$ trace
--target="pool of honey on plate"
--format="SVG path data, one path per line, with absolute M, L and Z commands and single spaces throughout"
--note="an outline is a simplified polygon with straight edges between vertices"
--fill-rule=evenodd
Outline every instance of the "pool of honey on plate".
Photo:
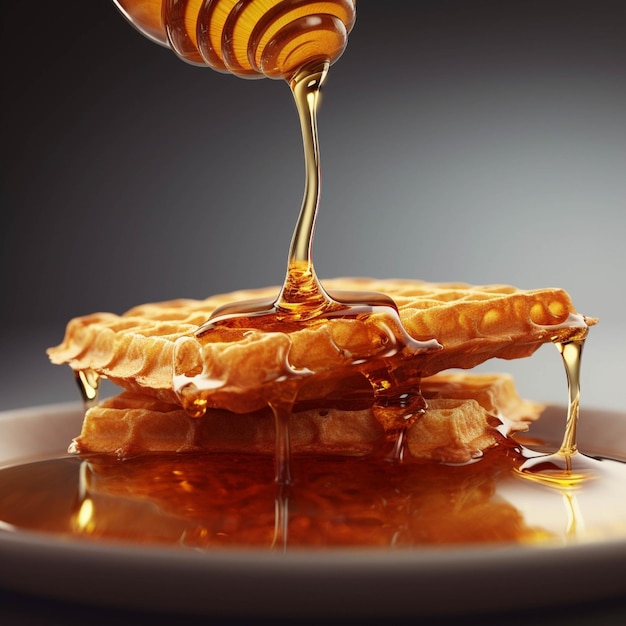
M 602 478 L 572 487 L 557 487 L 523 479 L 516 470 L 525 454 L 519 443 L 507 439 L 471 464 L 451 465 L 429 462 L 392 462 L 385 458 L 294 456 L 292 460 L 294 479 L 291 485 L 281 485 L 275 482 L 273 458 L 269 455 L 223 454 L 151 454 L 123 460 L 108 456 L 62 457 L 0 469 L 0 528 L 6 531 L 36 531 L 78 539 L 175 546 L 195 549 L 254 548 L 282 551 L 305 548 L 377 548 L 381 549 L 510 544 L 544 545 L 626 538 L 626 506 L 622 487 L 626 482 L 626 463 L 597 459 L 602 468 Z

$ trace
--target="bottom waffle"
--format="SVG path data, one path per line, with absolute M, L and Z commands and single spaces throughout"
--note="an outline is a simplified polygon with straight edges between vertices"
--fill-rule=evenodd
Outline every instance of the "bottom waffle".
M 218 409 L 209 410 L 202 418 L 191 418 L 181 407 L 136 392 L 127 391 L 106 400 L 86 412 L 81 434 L 74 440 L 70 450 L 79 453 L 103 453 L 126 457 L 151 452 L 245 452 L 269 454 L 274 453 L 275 435 L 273 416 L 269 408 L 241 415 Z M 505 374 L 481 374 L 444 372 L 422 380 L 422 393 L 429 405 L 425 413 L 410 426 L 406 434 L 406 458 L 455 463 L 467 462 L 496 444 L 502 436 L 527 429 L 529 423 L 540 415 L 543 406 L 520 399 L 512 378 Z M 289 427 L 293 454 L 316 453 L 350 455 L 366 455 L 378 453 L 385 449 L 385 432 L 369 407 L 360 402 L 358 408 L 306 408 L 292 412 Z

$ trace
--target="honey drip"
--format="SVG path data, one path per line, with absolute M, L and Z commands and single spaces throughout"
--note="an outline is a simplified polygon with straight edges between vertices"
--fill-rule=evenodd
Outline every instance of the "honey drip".
M 567 379 L 568 389 L 568 398 L 566 422 L 563 439 L 559 448 L 556 452 L 548 454 L 537 454 L 529 452 L 529 457 L 517 470 L 524 478 L 565 489 L 574 487 L 598 475 L 600 467 L 597 461 L 583 454 L 578 450 L 577 435 L 580 407 L 580 373 L 582 353 L 585 342 L 585 338 L 575 338 L 568 341 L 554 343 L 562 356 Z
M 100 378 L 97 373 L 91 370 L 75 371 L 75 378 L 80 391 L 85 408 L 89 408 L 97 404 L 99 395 Z

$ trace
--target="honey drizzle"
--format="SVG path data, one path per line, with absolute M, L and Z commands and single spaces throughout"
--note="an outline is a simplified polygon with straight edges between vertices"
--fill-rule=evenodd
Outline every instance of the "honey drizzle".
M 99 393 L 100 377 L 97 373 L 92 370 L 75 371 L 75 379 L 79 388 L 85 409 L 95 406 L 98 402 Z
M 565 456 L 570 457 L 577 452 L 578 448 L 577 443 L 577 427 L 579 418 L 580 402 L 580 369 L 583 350 L 585 339 L 566 342 L 558 342 L 555 344 L 561 355 L 565 368 L 568 386 L 568 407 L 565 431 L 563 440 L 560 448 L 559 453 Z
M 290 458 L 291 460 L 291 453 L 289 423 L 289 418 L 293 403 L 291 402 L 285 402 L 279 403 L 270 401 L 269 405 L 274 416 L 275 432 L 275 481 L 280 485 L 286 485 L 291 484 L 292 480 Z
M 301 70 L 290 83 L 299 117 L 303 141 L 305 168 L 305 187 L 302 205 L 289 250 L 288 267 L 283 286 L 275 304 L 277 308 L 292 312 L 300 320 L 316 316 L 336 307 L 336 304 L 324 290 L 316 275 L 313 263 L 312 250 L 314 233 L 319 207 L 321 188 L 321 176 L 319 138 L 317 124 L 317 113 L 320 105 L 321 89 L 328 76 L 329 62 Z
M 425 411 L 426 405 L 419 390 L 419 373 L 411 370 L 403 361 L 406 356 L 442 348 L 435 340 L 420 342 L 410 337 L 403 327 L 395 303 L 387 295 L 367 292 L 349 292 L 328 294 L 315 273 L 312 252 L 314 235 L 320 200 L 321 186 L 320 154 L 317 116 L 322 88 L 328 75 L 329 61 L 304 66 L 289 82 L 299 117 L 303 141 L 305 168 L 305 185 L 303 201 L 290 245 L 286 274 L 282 288 L 275 300 L 240 301 L 220 307 L 196 333 L 196 339 L 210 341 L 214 331 L 225 328 L 252 329 L 289 334 L 311 324 L 336 317 L 366 320 L 381 316 L 373 322 L 376 332 L 367 356 L 357 355 L 353 357 L 353 366 L 367 378 L 374 392 L 374 413 L 385 426 L 391 450 L 390 458 L 401 461 L 403 457 L 405 431 L 409 424 Z M 285 383 L 266 392 L 265 400 L 274 413 L 276 434 L 276 481 L 280 484 L 291 483 L 288 420 L 299 386 L 309 373 L 295 371 L 288 366 L 279 376 Z M 207 406 L 207 395 L 201 391 L 208 386 L 205 374 L 188 376 L 177 373 L 175 368 L 174 385 L 183 406 L 195 417 L 202 416 Z M 220 383 L 211 380 L 209 386 L 213 388 Z
M 270 547 L 273 550 L 279 550 L 286 553 L 288 547 L 289 529 L 289 485 L 284 483 L 278 482 L 277 487 L 277 492 L 275 498 L 274 529 L 273 538 Z
M 327 78 L 329 66 L 327 61 L 304 68 L 289 82 L 299 116 L 303 141 L 305 168 L 305 185 L 303 201 L 290 246 L 286 276 L 278 298 L 274 301 L 250 301 L 238 302 L 220 307 L 210 318 L 207 324 L 198 331 L 198 336 L 219 324 L 240 325 L 254 324 L 250 317 L 272 316 L 278 321 L 287 320 L 301 322 L 344 308 L 327 294 L 316 275 L 312 257 L 312 249 L 321 191 L 321 176 L 319 139 L 317 125 L 317 113 L 320 101 L 321 89 Z
M 597 461 L 579 452 L 577 440 L 577 431 L 580 409 L 580 373 L 582 354 L 585 341 L 584 337 L 555 343 L 556 348 L 560 352 L 566 373 L 568 389 L 568 398 L 566 422 L 562 441 L 558 450 L 549 454 L 539 454 L 527 451 L 528 458 L 517 470 L 520 475 L 531 480 L 563 489 L 575 487 L 597 475 L 600 469 Z

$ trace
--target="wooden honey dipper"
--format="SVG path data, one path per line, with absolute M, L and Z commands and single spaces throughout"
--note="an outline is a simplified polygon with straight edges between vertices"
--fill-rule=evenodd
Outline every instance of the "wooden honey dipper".
M 356 0 L 113 0 L 125 17 L 144 35 L 153 41 L 169 47 L 182 59 L 192 64 L 208 66 L 216 70 L 247 78 L 261 78 L 266 77 L 289 80 L 305 66 L 321 62 L 334 63 L 345 50 L 347 39 L 356 19 Z

